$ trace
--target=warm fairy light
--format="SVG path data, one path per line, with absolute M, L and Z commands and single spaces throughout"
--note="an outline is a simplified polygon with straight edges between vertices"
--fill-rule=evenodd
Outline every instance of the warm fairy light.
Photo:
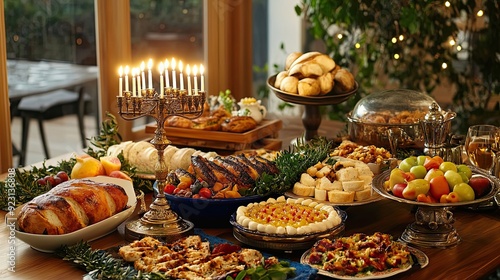
M 356 49 L 359 49 L 361 47 L 360 43 L 356 43 L 355 46 Z
M 450 45 L 453 46 L 457 43 L 456 42 L 454 39 L 451 39 L 449 42 Z
M 484 11 L 483 10 L 479 10 L 477 13 L 478 18 L 479 17 L 482 17 L 484 15 Z
M 337 36 L 338 39 L 342 39 L 343 37 L 343 35 L 339 33 Z
M 397 42 L 397 38 L 395 37 L 393 37 L 391 41 L 392 43 L 396 43 Z
M 447 63 L 442 63 L 442 66 L 441 64 L 442 69 L 446 69 L 448 67 Z
M 459 45 L 457 45 L 456 49 L 458 50 L 456 51 L 461 51 L 462 49 L 463 48 Z
M 404 39 L 404 35 L 400 35 L 399 38 L 400 41 L 403 41 Z
M 394 57 L 396 60 L 400 58 L 400 55 L 398 54 L 394 54 Z
M 450 7 L 451 5 L 452 4 L 448 1 L 445 1 L 445 7 Z

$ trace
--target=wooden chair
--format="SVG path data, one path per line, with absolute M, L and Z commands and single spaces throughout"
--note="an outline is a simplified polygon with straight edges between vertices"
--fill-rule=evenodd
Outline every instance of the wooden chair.
M 17 108 L 18 115 L 22 118 L 22 133 L 21 154 L 19 160 L 19 166 L 25 166 L 30 119 L 34 118 L 37 119 L 45 156 L 46 158 L 50 158 L 50 156 L 45 134 L 43 123 L 44 120 L 52 119 L 66 115 L 75 114 L 77 115 L 78 124 L 80 132 L 80 136 L 83 148 L 86 148 L 86 142 L 84 124 L 84 119 L 86 95 L 84 86 L 78 86 L 74 91 L 62 89 L 39 95 L 27 97 L 22 99 Z

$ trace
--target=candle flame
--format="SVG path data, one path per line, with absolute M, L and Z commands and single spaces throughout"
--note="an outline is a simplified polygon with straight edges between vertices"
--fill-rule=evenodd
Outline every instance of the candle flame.
M 145 67 L 145 63 L 143 60 L 140 65 L 140 68 L 142 72 L 144 71 Z
M 152 59 L 149 59 L 148 64 L 148 69 L 151 69 L 153 65 L 153 63 Z
M 183 69 L 183 65 L 182 61 L 179 61 L 179 70 L 182 74 Z
M 193 75 L 196 76 L 198 72 L 198 68 L 196 64 L 193 68 Z
M 176 67 L 176 63 L 175 58 L 172 58 L 172 63 L 171 61 L 172 67 L 172 68 L 174 71 Z
M 122 77 L 123 73 L 123 66 L 120 66 L 118 71 L 120 78 Z
M 169 63 L 168 59 L 166 59 L 164 65 L 165 69 L 168 69 L 169 65 Z
M 186 72 L 188 76 L 190 75 L 191 71 L 190 65 L 188 64 L 186 68 Z
M 129 66 L 127 66 L 129 65 L 125 66 L 125 72 L 124 70 L 125 75 L 128 75 L 129 71 Z
M 159 65 L 159 69 L 158 67 L 160 74 L 161 76 L 164 70 L 164 66 L 163 62 L 160 62 Z
M 200 75 L 203 75 L 204 73 L 204 67 L 201 63 L 200 65 Z

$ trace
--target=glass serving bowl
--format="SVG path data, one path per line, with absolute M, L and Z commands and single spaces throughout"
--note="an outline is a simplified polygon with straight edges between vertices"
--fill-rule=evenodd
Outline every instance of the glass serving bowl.
M 493 198 L 499 192 L 500 186 L 500 180 L 487 172 L 473 166 L 469 166 L 474 176 L 479 175 L 488 178 L 492 187 L 489 193 L 480 198 L 471 201 L 450 203 L 433 203 L 419 202 L 397 197 L 387 191 L 384 186 L 384 182 L 390 175 L 390 169 L 374 177 L 372 182 L 372 186 L 376 192 L 389 199 L 402 203 L 414 205 L 418 207 L 415 215 L 415 222 L 407 226 L 400 239 L 401 241 L 423 247 L 447 247 L 455 245 L 459 243 L 461 239 L 457 231 L 453 226 L 454 221 L 453 214 L 450 210 L 451 207 L 462 206 L 469 206 L 483 203 Z

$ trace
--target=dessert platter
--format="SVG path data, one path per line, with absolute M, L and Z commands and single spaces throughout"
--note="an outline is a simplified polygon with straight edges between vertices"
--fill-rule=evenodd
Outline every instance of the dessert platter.
M 291 251 L 307 249 L 318 240 L 322 238 L 332 238 L 342 233 L 345 227 L 345 222 L 347 218 L 347 214 L 342 210 L 338 208 L 315 202 L 310 199 L 286 199 L 283 195 L 275 199 L 271 198 L 257 203 L 251 203 L 246 206 L 240 206 L 235 213 L 231 216 L 230 223 L 232 224 L 234 237 L 239 241 L 245 244 L 255 247 L 265 249 L 287 251 Z

